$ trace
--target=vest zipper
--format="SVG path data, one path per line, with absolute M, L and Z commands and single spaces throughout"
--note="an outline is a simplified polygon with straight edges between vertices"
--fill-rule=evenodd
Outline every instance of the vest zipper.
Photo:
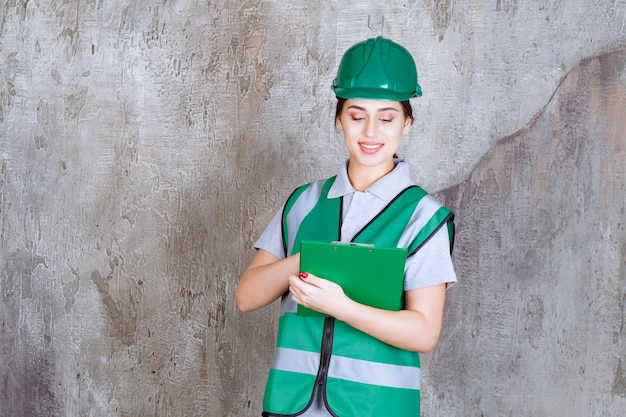
M 326 317 L 324 323 L 321 351 L 320 356 L 320 364 L 317 379 L 317 383 L 323 386 L 326 382 L 331 356 L 333 339 L 334 325 L 334 318 L 330 317 Z
M 332 416 L 337 417 L 335 413 L 330 409 L 327 398 L 326 386 L 330 362 L 332 355 L 332 350 L 334 335 L 334 329 L 335 319 L 332 317 L 326 317 L 324 323 L 321 351 L 320 356 L 320 365 L 317 378 L 318 392 L 322 397 L 322 401 L 326 409 L 330 414 Z

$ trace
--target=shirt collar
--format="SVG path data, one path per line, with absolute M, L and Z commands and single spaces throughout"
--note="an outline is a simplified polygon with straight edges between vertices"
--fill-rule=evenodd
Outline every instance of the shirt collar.
M 365 192 L 372 194 L 384 201 L 391 201 L 396 195 L 409 186 L 414 184 L 410 178 L 409 165 L 404 159 L 394 159 L 395 167 L 393 170 L 370 186 Z M 346 160 L 334 183 L 331 187 L 328 193 L 328 198 L 335 198 L 355 193 L 348 177 L 347 168 L 349 160 Z

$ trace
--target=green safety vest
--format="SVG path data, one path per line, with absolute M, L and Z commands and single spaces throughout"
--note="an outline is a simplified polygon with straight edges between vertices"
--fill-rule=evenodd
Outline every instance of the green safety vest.
M 268 377 L 263 404 L 263 416 L 293 416 L 301 414 L 310 406 L 316 387 L 320 386 L 324 402 L 332 415 L 343 417 L 384 416 L 415 417 L 420 415 L 420 369 L 419 354 L 391 346 L 331 317 L 303 316 L 296 314 L 297 305 L 287 293 L 282 299 L 275 355 Z M 417 186 L 411 186 L 401 192 L 351 240 L 356 243 L 369 243 L 379 247 L 400 247 L 408 249 L 408 256 L 414 254 L 440 227 L 447 225 L 452 249 L 454 236 L 453 213 Z M 314 240 L 327 242 L 341 240 L 342 198 L 327 198 L 328 192 L 336 177 L 303 185 L 295 190 L 286 202 L 282 217 L 283 244 L 286 257 L 299 252 L 301 240 Z

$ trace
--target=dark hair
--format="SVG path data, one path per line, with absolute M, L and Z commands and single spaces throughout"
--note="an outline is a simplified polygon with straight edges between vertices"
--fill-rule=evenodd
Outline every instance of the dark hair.
M 413 109 L 409 100 L 405 100 L 400 102 L 405 116 L 406 117 L 410 118 L 413 123 L 414 120 Z M 347 99 L 337 97 L 338 101 L 337 102 L 335 116 L 335 120 L 340 117 L 345 103 Z

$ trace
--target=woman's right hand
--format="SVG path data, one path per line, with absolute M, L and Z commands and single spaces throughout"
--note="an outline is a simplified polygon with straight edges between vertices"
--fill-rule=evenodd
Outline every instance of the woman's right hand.
M 334 282 L 302 271 L 298 276 L 293 275 L 289 277 L 289 289 L 295 302 L 303 306 L 328 315 L 334 316 L 344 308 L 345 304 L 351 301 L 345 294 L 341 286 Z

